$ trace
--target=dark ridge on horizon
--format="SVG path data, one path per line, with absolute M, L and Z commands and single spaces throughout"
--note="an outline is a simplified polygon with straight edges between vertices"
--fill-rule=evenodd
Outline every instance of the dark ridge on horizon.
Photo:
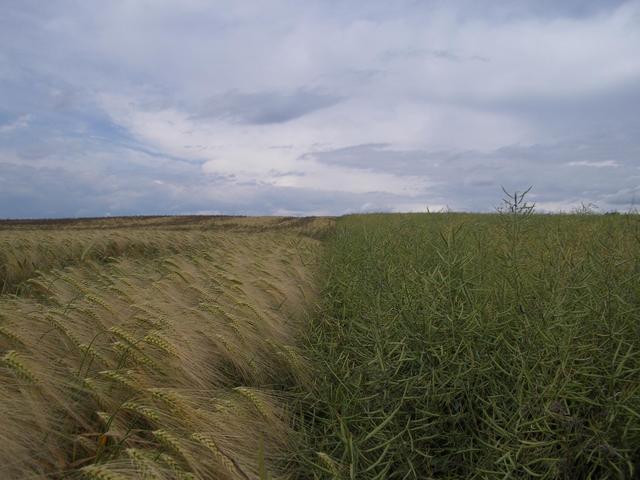
M 88 230 L 107 230 L 136 228 L 141 229 L 184 229 L 196 227 L 200 227 L 204 230 L 209 229 L 223 229 L 231 227 L 234 220 L 250 218 L 269 218 L 274 220 L 269 225 L 277 228 L 296 225 L 301 226 L 305 225 L 320 217 L 314 216 L 240 215 L 132 215 L 130 216 L 88 217 L 70 218 L 16 219 L 0 219 L 0 230 L 36 230 L 41 229 L 46 230 L 65 229 Z

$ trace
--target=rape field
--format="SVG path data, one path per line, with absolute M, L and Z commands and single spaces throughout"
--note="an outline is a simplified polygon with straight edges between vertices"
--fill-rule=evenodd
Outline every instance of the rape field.
M 638 215 L 536 215 L 522 198 L 508 198 L 500 214 L 419 214 L 359 215 L 340 218 L 324 259 L 321 310 L 308 328 L 308 356 L 317 368 L 312 388 L 300 390 L 300 415 L 297 428 L 308 447 L 299 451 L 300 478 L 338 478 L 361 479 L 510 479 L 515 478 L 574 479 L 637 478 L 640 473 L 640 219 Z

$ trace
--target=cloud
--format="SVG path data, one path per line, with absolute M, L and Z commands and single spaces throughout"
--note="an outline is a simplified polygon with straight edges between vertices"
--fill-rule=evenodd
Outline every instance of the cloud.
M 0 124 L 0 134 L 5 133 L 12 132 L 17 129 L 26 128 L 29 124 L 30 119 L 30 115 L 22 115 L 13 120 L 3 124 Z
M 637 210 L 640 206 L 640 186 L 634 186 L 636 187 L 625 188 L 607 196 L 606 200 L 607 204 L 612 206 L 617 209 L 620 208 L 629 211 Z
M 598 168 L 608 168 L 612 167 L 614 168 L 620 166 L 619 163 L 613 160 L 604 160 L 602 161 L 573 161 L 568 163 L 567 165 L 572 166 L 578 166 Z
M 205 118 L 209 117 L 226 120 L 233 122 L 259 125 L 274 123 L 283 123 L 300 117 L 314 111 L 334 105 L 340 101 L 339 97 L 312 91 L 300 89 L 289 93 L 272 92 L 252 93 L 227 92 L 213 97 L 206 101 L 196 118 Z
M 410 47 L 409 48 L 396 50 L 389 50 L 384 52 L 378 57 L 383 61 L 387 61 L 412 59 L 421 59 L 419 60 L 429 59 L 442 60 L 456 62 L 474 61 L 487 62 L 491 62 L 488 57 L 477 55 L 464 56 L 450 50 L 434 50 Z
M 462 0 L 337 2 L 277 0 L 261 2 L 209 2 L 204 0 L 137 2 L 122 0 L 88 4 L 62 0 L 45 3 L 27 0 L 3 6 L 0 34 L 0 216 L 58 216 L 107 213 L 184 213 L 198 211 L 261 213 L 288 212 L 298 213 L 417 209 L 427 205 L 490 211 L 500 198 L 500 185 L 518 190 L 533 184 L 537 202 L 550 208 L 562 208 L 580 201 L 619 206 L 640 186 L 640 120 L 636 111 L 640 96 L 640 1 Z
M 346 166 L 368 172 L 379 172 L 430 179 L 430 184 L 419 198 L 428 203 L 446 204 L 459 209 L 472 210 L 486 210 L 497 203 L 501 187 L 521 191 L 533 185 L 531 197 L 539 201 L 540 205 L 554 206 L 559 209 L 589 201 L 606 208 L 615 208 L 629 199 L 628 195 L 620 197 L 619 191 L 633 191 L 640 183 L 640 151 L 634 139 L 614 135 L 581 138 L 574 141 L 527 145 L 511 145 L 488 151 L 468 150 L 398 150 L 387 144 L 369 144 L 313 153 L 314 160 L 324 164 Z

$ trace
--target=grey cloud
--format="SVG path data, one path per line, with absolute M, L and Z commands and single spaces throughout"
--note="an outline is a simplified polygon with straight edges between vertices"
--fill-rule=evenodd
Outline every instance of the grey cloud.
M 289 93 L 276 92 L 244 93 L 233 91 L 210 98 L 198 112 L 197 117 L 202 118 L 212 117 L 228 120 L 239 123 L 254 124 L 260 124 L 283 123 L 295 119 L 312 112 L 335 105 L 342 100 L 341 97 L 304 89 L 300 89 Z
M 357 145 L 351 147 L 314 153 L 308 156 L 322 163 L 408 176 L 422 176 L 433 184 L 428 193 L 435 203 L 448 203 L 459 209 L 487 211 L 493 208 L 496 196 L 502 186 L 514 190 L 522 190 L 530 185 L 534 185 L 533 194 L 539 202 L 567 203 L 585 201 L 612 208 L 628 204 L 640 185 L 640 150 L 632 137 L 624 140 L 617 136 L 579 138 L 573 141 L 525 146 L 513 145 L 487 152 L 473 151 L 460 151 L 396 150 L 391 145 L 379 144 Z
M 277 178 L 278 177 L 287 177 L 296 176 L 301 177 L 306 175 L 307 174 L 303 171 L 292 171 L 294 170 L 287 171 L 271 170 L 268 172 L 269 176 Z
M 635 80 L 586 94 L 575 93 L 571 95 L 529 96 L 506 97 L 497 99 L 466 98 L 459 105 L 473 106 L 481 111 L 496 112 L 527 120 L 549 134 L 557 136 L 572 135 L 579 131 L 584 135 L 588 133 L 596 137 L 604 135 L 636 136 L 640 129 L 640 118 L 637 114 L 636 105 L 640 105 L 640 83 Z
M 406 197 L 390 194 L 374 192 L 368 193 L 356 193 L 327 190 L 316 190 L 288 187 L 262 187 L 246 193 L 245 197 L 241 200 L 233 203 L 237 211 L 244 214 L 255 215 L 285 211 L 293 215 L 317 214 L 332 215 L 340 215 L 354 212 L 373 211 L 392 211 L 397 204 L 406 201 Z
M 560 1 L 554 0 L 463 0 L 456 2 L 455 8 L 460 17 L 481 18 L 489 18 L 495 21 L 507 21 L 511 19 L 533 17 L 545 19 L 568 18 L 578 19 L 596 15 L 617 8 L 630 0 L 564 0 Z M 448 5 L 452 3 L 446 0 L 438 0 L 426 3 L 423 8 Z
M 516 11 L 521 12 L 525 11 L 531 14 L 545 17 L 562 16 L 574 18 L 582 18 L 588 16 L 592 16 L 608 10 L 614 9 L 627 2 L 627 0 L 564 0 L 560 2 L 553 0 L 518 0 L 514 2 L 502 1 L 503 5 Z
M 62 161 L 50 157 L 38 165 L 10 162 L 0 160 L 0 218 L 28 217 L 32 218 L 64 216 L 98 216 L 106 214 L 130 215 L 140 213 L 154 214 L 192 212 L 207 207 L 203 191 L 230 184 L 229 176 L 202 175 L 200 166 L 124 149 L 115 149 L 98 157 L 66 158 Z M 109 159 L 117 156 L 120 161 L 114 162 Z
M 490 62 L 490 58 L 480 55 L 473 54 L 473 55 L 462 54 L 449 49 L 428 49 L 411 47 L 404 49 L 387 50 L 378 56 L 383 61 L 391 61 L 401 59 L 412 59 L 425 60 L 432 59 L 456 62 L 475 61 L 486 62 Z
M 636 210 L 640 209 L 640 181 L 638 181 L 636 187 L 626 188 L 612 194 L 606 196 L 606 202 L 622 209 L 631 210 Z
M 0 218 L 36 218 L 45 217 L 90 215 L 97 210 L 95 206 L 98 202 L 100 187 L 87 179 L 83 181 L 63 170 L 54 168 L 38 169 L 31 167 L 4 163 L 0 163 Z
M 342 214 L 357 211 L 391 211 L 398 202 L 406 201 L 405 197 L 381 193 L 360 194 L 286 187 L 275 187 L 258 183 L 250 184 L 234 183 L 228 178 L 203 176 L 196 171 L 186 173 L 181 177 L 174 174 L 164 174 L 165 184 L 154 182 L 154 176 L 135 168 L 112 170 L 101 175 L 81 174 L 61 168 L 39 168 L 0 163 L 0 218 L 27 218 L 72 217 L 111 215 L 125 215 L 182 214 L 212 212 L 243 215 L 286 214 L 295 215 L 318 214 Z

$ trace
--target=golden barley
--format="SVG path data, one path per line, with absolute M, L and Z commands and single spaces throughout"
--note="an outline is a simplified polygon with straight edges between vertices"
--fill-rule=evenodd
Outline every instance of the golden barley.
M 254 406 L 259 413 L 266 419 L 270 419 L 269 408 L 266 403 L 262 400 L 250 389 L 246 387 L 235 387 L 234 390 L 250 401 Z
M 26 367 L 21 361 L 17 352 L 13 350 L 9 350 L 1 359 L 1 362 L 5 364 L 16 376 L 28 382 L 33 384 L 37 384 L 38 380 L 37 376 Z
M 90 465 L 80 469 L 80 472 L 86 477 L 93 480 L 127 480 L 127 477 L 112 471 L 103 466 L 99 465 Z

